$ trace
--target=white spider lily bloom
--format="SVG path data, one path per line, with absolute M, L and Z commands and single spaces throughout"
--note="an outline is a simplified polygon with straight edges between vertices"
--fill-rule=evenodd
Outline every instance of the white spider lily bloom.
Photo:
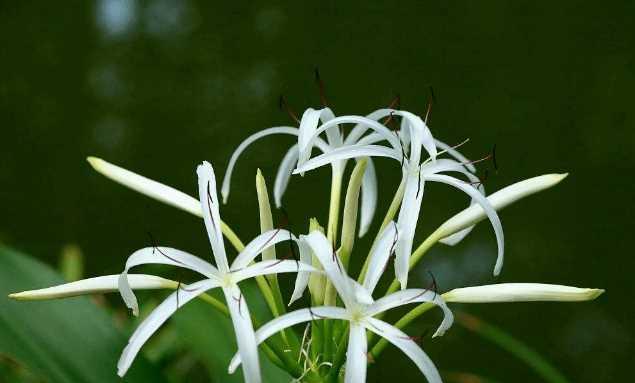
M 221 189 L 224 204 L 229 199 L 232 173 L 238 159 L 248 146 L 260 139 L 272 135 L 280 134 L 298 136 L 297 144 L 292 145 L 283 158 L 278 168 L 273 188 L 275 204 L 278 208 L 282 206 L 282 198 L 286 190 L 292 173 L 297 164 L 305 162 L 311 154 L 311 150 L 315 145 L 322 153 L 328 153 L 344 145 L 343 135 L 338 121 L 345 122 L 351 122 L 345 117 L 336 117 L 330 108 L 317 109 L 308 108 L 303 114 L 298 128 L 292 127 L 273 127 L 255 133 L 245 139 L 236 149 L 230 159 Z M 368 230 L 375 212 L 377 200 L 377 179 L 372 160 L 369 160 L 363 180 L 360 218 L 359 237 L 363 236 Z M 332 171 L 335 182 L 341 178 L 347 160 L 332 162 Z M 319 122 L 326 123 L 334 120 L 335 122 L 315 135 Z M 356 139 L 347 136 L 347 142 L 355 142 L 362 136 L 357 134 L 362 127 L 358 126 L 358 131 L 354 130 Z M 371 113 L 368 117 L 372 119 L 381 118 L 384 114 Z M 323 132 L 326 134 L 326 141 L 317 136 Z
M 460 288 L 454 289 L 442 295 L 447 302 L 466 303 L 485 303 L 508 302 L 553 301 L 564 302 L 586 301 L 595 299 L 605 291 L 603 289 L 585 288 L 580 288 L 562 285 L 531 283 L 504 283 L 497 284 Z
M 140 349 L 153 333 L 183 304 L 211 289 L 220 287 L 223 291 L 234 328 L 239 353 L 244 360 L 243 371 L 246 382 L 261 382 L 257 345 L 248 307 L 241 291 L 238 286 L 239 282 L 256 276 L 290 272 L 300 272 L 315 271 L 313 267 L 303 263 L 289 260 L 269 260 L 251 264 L 255 257 L 271 246 L 282 241 L 296 239 L 291 233 L 285 230 L 273 230 L 263 233 L 250 242 L 229 266 L 220 227 L 220 219 L 216 189 L 216 182 L 212 166 L 205 162 L 197 168 L 200 202 L 206 227 L 215 261 L 216 267 L 204 260 L 183 251 L 165 247 L 152 247 L 138 250 L 128 258 L 125 269 L 119 278 L 119 290 L 127 306 L 132 309 L 134 314 L 138 315 L 138 303 L 129 280 L 128 271 L 133 267 L 146 264 L 165 264 L 190 269 L 202 275 L 204 279 L 183 287 L 179 286 L 176 291 L 163 301 L 140 325 L 133 334 L 118 363 L 118 375 L 123 376 L 129 368 Z
M 10 294 L 9 298 L 20 300 L 44 300 L 65 298 L 91 294 L 97 294 L 117 291 L 119 275 L 108 275 L 90 278 L 67 283 L 40 289 L 26 291 Z M 128 277 L 130 286 L 134 290 L 173 289 L 177 287 L 178 282 L 152 275 L 136 274 L 130 274 Z
M 365 117 L 353 116 L 338 117 L 325 123 L 314 131 L 312 138 L 336 124 L 347 123 L 356 123 L 361 127 L 353 129 L 349 137 L 361 137 L 365 130 L 372 129 L 374 132 L 355 141 L 345 141 L 344 146 L 323 154 L 299 164 L 294 173 L 301 173 L 328 164 L 337 163 L 345 159 L 364 157 L 387 157 L 399 161 L 402 166 L 402 180 L 405 184 L 401 207 L 397 221 L 400 237 L 396 247 L 395 274 L 403 290 L 407 285 L 410 256 L 422 201 L 424 185 L 426 181 L 441 182 L 457 188 L 469 195 L 474 203 L 481 205 L 492 222 L 497 237 L 498 251 L 497 263 L 493 274 L 498 275 L 502 266 L 504 251 L 503 233 L 501 224 L 495 211 L 483 196 L 484 192 L 481 185 L 478 189 L 472 184 L 480 184 L 478 178 L 473 174 L 474 168 L 469 164 L 447 159 L 437 161 L 437 146 L 443 147 L 446 152 L 460 161 L 465 159 L 459 152 L 434 139 L 424 121 L 412 113 L 387 109 L 378 111 L 378 115 L 397 115 L 402 117 L 401 133 L 397 136 L 380 123 Z M 470 184 L 446 175 L 437 174 L 444 172 L 460 172 L 469 178 Z M 454 243 L 463 238 L 472 228 L 466 227 L 463 231 L 447 241 Z M 422 147 L 429 156 L 425 161 L 421 161 Z M 388 146 L 375 145 L 375 142 L 388 141 Z M 406 153 L 403 143 L 410 143 L 409 151 Z M 307 145 L 310 151 L 311 139 Z
M 256 340 L 259 344 L 277 332 L 299 323 L 322 319 L 336 319 L 348 321 L 350 325 L 345 373 L 345 383 L 364 382 L 366 377 L 367 361 L 367 344 L 366 331 L 374 332 L 396 346 L 412 360 L 431 383 L 440 383 L 441 379 L 435 366 L 422 349 L 407 335 L 392 325 L 373 317 L 392 308 L 416 302 L 431 302 L 443 309 L 444 319 L 433 336 L 442 335 L 452 324 L 453 316 L 442 298 L 433 291 L 421 289 L 405 289 L 374 301 L 371 295 L 382 273 L 398 239 L 396 224 L 392 221 L 383 232 L 373 252 L 369 268 L 362 285 L 353 280 L 344 273 L 343 266 L 331 246 L 327 238 L 320 231 L 315 231 L 306 236 L 301 236 L 299 241 L 304 241 L 313 251 L 322 264 L 325 272 L 335 287 L 346 308 L 327 306 L 323 306 L 301 309 L 281 316 L 262 326 L 256 333 Z M 232 374 L 242 361 L 242 355 L 236 354 L 230 364 L 229 370 Z

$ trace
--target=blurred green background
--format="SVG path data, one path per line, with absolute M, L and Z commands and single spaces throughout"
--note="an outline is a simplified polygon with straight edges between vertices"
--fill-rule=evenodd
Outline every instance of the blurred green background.
M 133 1 L 103 0 L 95 2 L 2 2 L 0 9 L 0 218 L 0 242 L 56 266 L 62 246 L 77 243 L 86 258 L 86 276 L 121 272 L 126 257 L 136 249 L 148 245 L 147 231 L 161 242 L 207 257 L 210 251 L 199 219 L 136 194 L 93 172 L 84 157 L 95 155 L 195 195 L 195 165 L 209 159 L 222 176 L 233 149 L 248 135 L 265 127 L 295 124 L 277 105 L 282 93 L 297 112 L 320 105 L 312 70 L 319 66 L 330 105 L 337 114 L 364 114 L 388 104 L 397 92 L 404 108 L 423 115 L 431 86 L 436 98 L 429 124 L 435 136 L 452 144 L 471 138 L 462 150 L 473 159 L 485 155 L 496 143 L 499 169 L 485 184 L 490 191 L 524 178 L 550 172 L 571 172 L 559 187 L 529 198 L 501 213 L 506 235 L 506 262 L 500 279 L 490 276 L 496 254 L 492 230 L 483 222 L 464 242 L 453 248 L 435 246 L 412 283 L 427 284 L 426 269 L 434 272 L 441 289 L 499 281 L 556 283 L 608 289 L 597 301 L 578 304 L 498 304 L 466 308 L 535 347 L 573 382 L 627 382 L 633 353 L 632 248 L 626 245 L 633 230 L 635 115 L 632 104 L 635 85 L 635 2 L 588 2 L 346 2 L 289 2 L 239 6 L 205 1 Z M 525 365 L 458 326 L 443 337 L 423 345 L 442 371 L 469 371 L 504 382 L 533 382 L 539 380 Z M 254 183 L 256 168 L 260 166 L 272 187 L 277 165 L 293 138 L 274 136 L 251 147 L 234 172 L 232 195 L 221 213 L 244 240 L 259 231 Z M 306 230 L 311 215 L 326 223 L 329 173 L 327 168 L 292 179 L 285 200 L 294 231 Z M 468 203 L 458 192 L 434 185 L 426 189 L 419 238 Z M 397 375 L 405 382 L 422 380 L 411 361 L 390 348 L 369 372 L 369 381 L 385 381 Z M 400 176 L 393 162 L 379 160 L 380 207 L 387 206 Z M 434 315 L 409 330 L 420 334 L 437 319 Z

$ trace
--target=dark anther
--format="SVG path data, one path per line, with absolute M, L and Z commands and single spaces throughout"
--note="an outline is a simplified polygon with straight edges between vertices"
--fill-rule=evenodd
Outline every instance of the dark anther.
M 300 121 L 297 116 L 287 103 L 285 98 L 282 94 L 279 99 L 279 108 L 284 111 L 295 121 L 300 125 Z
M 424 121 L 427 124 L 431 110 L 432 104 L 437 102 L 436 101 L 436 100 L 432 86 L 429 87 L 430 93 L 430 97 L 428 101 L 426 113 Z
M 496 145 L 495 143 L 492 149 L 492 159 L 494 168 L 497 174 L 498 170 L 498 167 L 496 157 Z
M 181 282 L 179 281 L 177 285 L 176 294 L 176 309 L 178 310 L 180 306 L 179 299 L 179 291 L 181 286 Z
M 234 301 L 238 302 L 239 315 L 242 317 L 241 307 L 243 295 L 242 296 L 242 292 L 241 291 L 238 298 L 234 297 L 231 298 L 235 300 Z
M 211 207 L 213 205 L 213 201 L 210 188 L 211 188 L 210 183 L 208 180 L 206 191 L 207 193 L 208 206 L 208 210 L 211 221 L 213 228 L 213 230 L 216 230 L 216 225 Z
M 427 270 L 427 271 L 430 276 L 432 280 L 432 282 L 428 289 L 428 290 L 431 289 L 435 292 L 433 299 L 437 299 L 436 298 L 438 294 L 438 285 L 435 277 L 433 273 L 429 270 Z
M 333 246 L 332 256 L 332 260 L 337 266 L 340 272 L 341 273 L 342 273 L 342 269 L 339 261 L 337 257 L 337 254 L 335 249 Z
M 322 80 L 320 75 L 319 68 L 315 67 L 315 80 L 319 87 L 320 99 L 323 107 L 327 107 L 328 103 L 325 95 L 325 91 L 324 84 Z
M 148 236 L 149 236 L 152 248 L 152 254 L 158 253 L 163 256 L 176 263 L 182 265 L 184 265 L 184 263 L 180 261 L 169 256 L 158 247 L 154 237 L 153 236 L 150 232 L 147 232 Z
M 319 315 L 314 312 L 311 307 L 308 307 L 308 310 L 310 314 L 311 318 L 312 321 L 316 319 L 324 319 L 327 317 Z
M 418 177 L 418 187 L 417 191 L 416 198 L 419 198 L 419 194 L 421 190 L 421 177 L 422 179 L 421 172 L 420 166 L 419 166 Z

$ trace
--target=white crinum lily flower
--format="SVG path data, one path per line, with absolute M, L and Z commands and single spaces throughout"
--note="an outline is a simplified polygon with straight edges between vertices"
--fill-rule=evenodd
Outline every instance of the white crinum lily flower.
M 497 238 L 498 254 L 493 274 L 498 275 L 502 267 L 504 251 L 504 243 L 502 226 L 496 212 L 484 196 L 484 191 L 477 177 L 473 174 L 475 169 L 463 156 L 454 149 L 434 139 L 425 122 L 419 117 L 409 112 L 386 109 L 376 111 L 374 117 L 380 118 L 387 115 L 396 115 L 402 117 L 400 134 L 395 134 L 378 122 L 370 118 L 357 116 L 347 116 L 332 119 L 314 130 L 305 147 L 306 152 L 300 151 L 300 159 L 308 158 L 313 143 L 323 131 L 330 129 L 334 124 L 353 123 L 358 124 L 349 135 L 343 146 L 308 160 L 299 162 L 294 173 L 301 173 L 328 164 L 337 163 L 346 159 L 364 157 L 388 157 L 400 162 L 402 169 L 402 181 L 405 185 L 404 192 L 397 221 L 400 238 L 396 246 L 395 273 L 402 289 L 406 288 L 407 284 L 410 257 L 417 223 L 421 206 L 425 181 L 439 182 L 455 187 L 469 195 L 474 203 L 480 204 L 491 221 Z M 469 233 L 472 227 L 468 227 L 443 241 L 448 244 L 456 243 Z M 469 183 L 440 173 L 458 172 L 468 177 Z M 456 159 L 437 159 L 439 147 Z M 421 161 L 423 147 L 429 156 L 425 161 Z M 382 141 L 387 141 L 389 146 L 375 145 Z M 368 128 L 375 132 L 362 137 Z M 409 151 L 403 146 L 409 144 Z
M 290 272 L 307 272 L 316 270 L 309 265 L 291 260 L 270 260 L 252 263 L 258 254 L 279 242 L 296 239 L 290 232 L 280 229 L 263 233 L 252 240 L 230 265 L 227 258 L 220 226 L 220 217 L 216 192 L 216 182 L 212 166 L 205 162 L 197 168 L 200 202 L 216 266 L 200 258 L 180 250 L 164 247 L 151 247 L 138 250 L 128 258 L 125 269 L 119 278 L 119 290 L 127 306 L 132 309 L 134 314 L 138 315 L 138 303 L 128 279 L 128 271 L 134 267 L 146 264 L 165 264 L 190 269 L 204 276 L 202 280 L 179 288 L 161 303 L 140 325 L 133 334 L 118 363 L 118 374 L 123 377 L 142 346 L 149 338 L 179 307 L 208 290 L 220 287 L 223 291 L 235 332 L 239 353 L 245 361 L 243 368 L 245 382 L 260 382 L 261 378 L 256 340 L 248 306 L 237 283 L 256 276 Z M 305 286 L 296 286 L 298 290 Z
M 300 241 L 305 243 L 320 261 L 326 274 L 335 287 L 345 307 L 322 306 L 302 309 L 281 316 L 262 326 L 256 333 L 256 340 L 259 344 L 277 332 L 299 323 L 322 319 L 336 319 L 348 321 L 350 325 L 345 373 L 345 383 L 364 382 L 366 377 L 367 361 L 367 344 L 366 331 L 371 331 L 384 338 L 404 352 L 417 366 L 431 383 L 442 382 L 439 374 L 433 363 L 421 348 L 408 336 L 396 327 L 373 317 L 392 308 L 416 302 L 430 302 L 438 306 L 443 310 L 444 318 L 434 336 L 442 335 L 452 324 L 454 317 L 439 294 L 433 291 L 421 289 L 405 289 L 389 295 L 375 301 L 371 295 L 381 276 L 398 239 L 396 224 L 392 221 L 383 232 L 373 252 L 369 269 L 361 285 L 345 274 L 343 267 L 327 238 L 320 231 L 315 231 L 306 236 L 301 236 Z M 236 354 L 229 366 L 230 373 L 234 371 L 242 361 L 242 355 Z
M 303 162 L 310 153 L 308 146 L 316 146 L 322 153 L 327 153 L 344 145 L 343 133 L 337 122 L 324 130 L 326 135 L 326 141 L 319 137 L 311 137 L 320 122 L 324 123 L 334 120 L 341 120 L 347 117 L 336 117 L 330 108 L 326 107 L 321 109 L 308 108 L 303 114 L 298 128 L 286 126 L 268 128 L 257 132 L 243 140 L 233 153 L 230 159 L 222 184 L 221 193 L 225 204 L 230 196 L 231 179 L 235 165 L 240 156 L 252 143 L 267 136 L 279 134 L 297 136 L 298 138 L 297 144 L 292 145 L 285 154 L 278 168 L 273 189 L 275 204 L 279 209 L 282 205 L 282 198 L 286 190 L 293 170 L 299 162 Z M 372 160 L 369 160 L 366 171 L 363 178 L 360 217 L 359 236 L 362 237 L 368 230 L 375 212 L 377 201 L 377 178 Z M 332 162 L 332 176 L 334 182 L 341 182 L 346 160 Z

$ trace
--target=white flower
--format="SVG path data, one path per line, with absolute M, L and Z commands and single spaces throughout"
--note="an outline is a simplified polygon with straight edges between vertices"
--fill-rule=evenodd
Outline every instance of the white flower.
M 388 157 L 400 162 L 402 169 L 402 181 L 405 185 L 401 207 L 397 221 L 400 237 L 396 247 L 395 274 L 403 290 L 407 285 L 409 262 L 423 195 L 423 191 L 426 181 L 439 182 L 453 186 L 468 194 L 474 202 L 482 206 L 490 219 L 497 237 L 498 253 L 494 274 L 499 275 L 503 263 L 504 243 L 502 226 L 496 212 L 484 196 L 484 190 L 473 186 L 481 183 L 473 173 L 475 169 L 459 152 L 434 139 L 424 121 L 412 113 L 387 109 L 376 111 L 376 116 L 396 115 L 402 117 L 402 123 L 399 135 L 393 133 L 383 125 L 369 118 L 357 116 L 338 117 L 327 122 L 314 130 L 304 147 L 300 147 L 300 159 L 306 158 L 319 134 L 324 131 L 331 128 L 333 124 L 354 123 L 358 124 L 347 138 L 343 146 L 306 161 L 300 161 L 294 173 L 302 173 L 330 163 L 337 163 L 346 159 L 362 157 Z M 437 174 L 445 172 L 458 172 L 468 177 L 470 183 L 445 175 Z M 455 243 L 466 235 L 471 228 L 467 227 L 455 236 L 448 239 L 448 243 Z M 438 146 L 458 160 L 442 159 L 437 160 Z M 425 161 L 421 161 L 422 147 L 429 156 Z M 390 145 L 386 146 L 374 144 L 385 140 Z M 369 129 L 373 129 L 373 133 L 360 137 Z M 409 145 L 409 151 L 403 145 Z
M 282 207 L 282 198 L 288 185 L 292 172 L 301 156 L 300 162 L 305 161 L 314 145 L 321 151 L 327 153 L 344 145 L 343 135 L 338 123 L 347 117 L 335 117 L 330 107 L 317 110 L 309 108 L 303 114 L 298 128 L 285 126 L 268 128 L 255 133 L 243 140 L 233 153 L 230 159 L 222 184 L 221 193 L 225 204 L 229 197 L 233 170 L 238 159 L 247 147 L 256 141 L 270 135 L 280 134 L 298 136 L 298 141 L 288 149 L 279 166 L 274 183 L 274 199 L 276 207 Z M 359 234 L 360 238 L 367 232 L 375 212 L 377 200 L 377 180 L 373 164 L 370 160 L 363 178 Z M 333 182 L 341 182 L 346 160 L 332 163 Z M 323 123 L 335 121 L 329 128 L 321 131 L 326 133 L 326 141 L 318 137 L 311 137 L 320 121 Z M 350 133 L 345 142 L 352 142 L 356 141 Z M 374 118 L 372 113 L 367 117 Z
M 556 301 L 560 302 L 567 301 L 582 301 L 593 300 L 603 293 L 604 289 L 580 288 L 560 285 L 533 283 L 504 283 L 497 284 L 459 288 L 455 289 L 443 294 L 443 298 L 448 302 L 465 303 L 484 303 L 507 302 L 550 301 Z
M 167 298 L 144 320 L 131 337 L 118 363 L 118 375 L 123 376 L 130 366 L 141 347 L 149 338 L 179 307 L 208 290 L 218 287 L 222 288 L 234 328 L 240 355 L 245 361 L 243 367 L 244 377 L 247 382 L 260 382 L 261 379 L 256 341 L 248 307 L 241 291 L 238 286 L 239 282 L 256 276 L 290 272 L 304 272 L 316 270 L 307 264 L 290 260 L 270 260 L 251 264 L 257 255 L 269 247 L 286 240 L 296 240 L 290 232 L 281 229 L 265 232 L 249 243 L 230 265 L 227 259 L 221 231 L 215 176 L 211 165 L 205 162 L 197 168 L 200 203 L 211 246 L 216 263 L 216 267 L 204 260 L 180 250 L 164 247 L 152 247 L 138 250 L 128 258 L 125 269 L 119 278 L 119 290 L 127 306 L 132 309 L 134 314 L 138 314 L 138 304 L 128 279 L 128 271 L 133 267 L 145 264 L 165 264 L 190 269 L 204 276 L 203 280 L 179 288 Z M 162 186 L 155 193 L 159 195 L 163 192 Z M 298 285 L 297 289 L 304 289 L 304 286 Z
M 371 331 L 391 342 L 415 362 L 417 366 L 431 383 L 442 382 L 437 369 L 422 349 L 409 337 L 399 329 L 383 321 L 373 317 L 392 308 L 416 302 L 430 302 L 439 306 L 444 311 L 444 319 L 433 336 L 441 336 L 453 321 L 453 316 L 441 297 L 433 291 L 420 289 L 405 289 L 374 301 L 371 295 L 382 273 L 398 239 L 397 227 L 392 221 L 382 234 L 373 252 L 369 268 L 362 285 L 350 278 L 344 272 L 343 266 L 328 240 L 321 232 L 315 231 L 306 236 L 301 236 L 300 240 L 310 247 L 323 266 L 325 272 L 337 290 L 346 308 L 327 306 L 321 306 L 298 310 L 279 317 L 262 326 L 256 333 L 256 341 L 260 343 L 281 330 L 299 323 L 322 319 L 336 319 L 348 321 L 350 325 L 347 354 L 345 379 L 346 383 L 365 382 L 367 362 L 367 346 L 366 331 Z M 229 366 L 230 373 L 234 371 L 243 360 L 241 355 L 236 354 Z

